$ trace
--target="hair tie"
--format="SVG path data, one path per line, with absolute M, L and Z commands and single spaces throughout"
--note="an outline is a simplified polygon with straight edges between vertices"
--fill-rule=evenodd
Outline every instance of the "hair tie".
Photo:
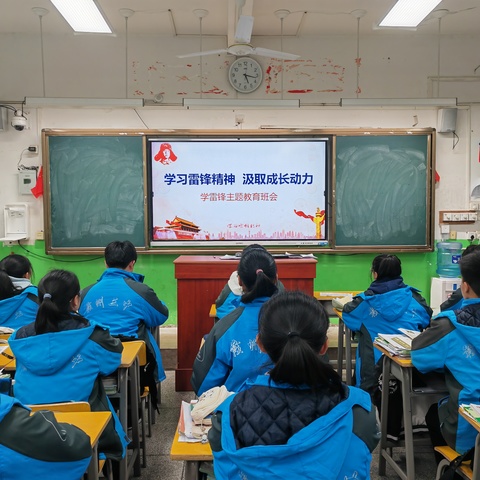
M 257 276 L 259 273 L 263 273 L 263 270 L 261 269 L 257 269 L 256 272 Z
M 46 292 L 43 296 L 43 299 L 52 298 L 51 294 L 47 293 Z
M 294 331 L 290 331 L 290 333 L 289 331 L 287 335 L 288 337 L 289 338 L 298 337 L 300 336 L 298 332 Z

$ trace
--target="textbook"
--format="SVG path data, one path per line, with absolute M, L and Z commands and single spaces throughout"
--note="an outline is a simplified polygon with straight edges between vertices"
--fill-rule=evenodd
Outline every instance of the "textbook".
M 182 401 L 179 422 L 178 426 L 179 438 L 179 442 L 186 442 L 190 443 L 201 442 L 203 438 L 195 436 L 193 431 L 194 423 L 191 414 L 191 410 L 194 406 L 188 402 Z
M 397 355 L 403 357 L 411 357 L 411 338 L 406 335 L 401 333 L 397 334 L 383 334 L 379 333 L 377 337 L 375 338 L 374 343 L 382 347 L 386 350 L 393 355 Z
M 476 404 L 461 404 L 460 406 L 468 416 L 475 420 L 475 421 L 480 423 L 480 405 Z

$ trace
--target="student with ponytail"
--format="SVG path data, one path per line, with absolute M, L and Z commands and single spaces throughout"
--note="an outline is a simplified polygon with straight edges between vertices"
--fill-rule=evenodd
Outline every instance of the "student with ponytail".
M 273 366 L 267 374 L 258 376 L 248 389 L 231 396 L 220 405 L 212 420 L 212 427 L 208 435 L 214 458 L 215 478 L 260 480 L 265 479 L 295 478 L 325 480 L 352 478 L 359 480 L 370 478 L 371 453 L 380 439 L 375 412 L 368 394 L 355 387 L 347 387 L 330 365 L 321 359 L 327 348 L 327 331 L 329 324 L 327 313 L 318 301 L 302 292 L 284 292 L 278 294 L 263 306 L 260 314 L 257 343 L 260 349 L 268 355 Z
M 229 391 L 238 391 L 244 388 L 245 381 L 249 378 L 253 379 L 267 370 L 268 356 L 260 351 L 255 341 L 258 330 L 258 317 L 261 306 L 273 295 L 277 292 L 277 270 L 274 258 L 264 248 L 252 248 L 242 254 L 238 267 L 239 284 L 243 291 L 238 307 L 230 313 L 218 321 L 208 335 L 194 362 L 191 382 L 195 392 L 200 395 L 207 390 L 216 386 L 225 385 Z
M 379 371 L 376 367 L 381 357 L 381 352 L 373 347 L 373 341 L 379 333 L 388 334 L 399 334 L 399 328 L 421 331 L 428 326 L 432 314 L 432 310 L 421 295 L 419 290 L 404 283 L 402 276 L 401 260 L 395 255 L 391 254 L 380 254 L 373 259 L 371 270 L 373 281 L 367 290 L 354 297 L 352 301 L 344 305 L 342 317 L 343 321 L 348 328 L 357 333 L 359 339 L 356 362 L 356 385 L 372 394 L 377 390 Z
M 216 309 L 216 318 L 219 320 L 239 306 L 243 292 L 239 282 L 238 270 L 235 270 L 231 275 L 228 281 L 215 301 Z M 258 249 L 266 251 L 266 250 L 261 244 L 250 244 L 243 250 L 242 255 L 246 254 L 251 250 Z M 284 287 L 281 281 L 277 280 L 277 287 L 279 292 L 284 291 Z
M 63 270 L 52 270 L 41 280 L 38 287 L 40 303 L 35 322 L 21 328 L 11 335 L 9 343 L 15 356 L 17 365 L 14 390 L 15 397 L 24 404 L 54 403 L 68 401 L 89 401 L 92 411 L 112 411 L 112 418 L 99 441 L 99 451 L 109 458 L 117 461 L 124 457 L 128 440 L 104 390 L 100 377 L 114 372 L 120 365 L 123 347 L 120 340 L 112 337 L 108 329 L 100 325 L 91 323 L 76 312 L 80 303 L 80 287 L 78 279 L 74 273 Z

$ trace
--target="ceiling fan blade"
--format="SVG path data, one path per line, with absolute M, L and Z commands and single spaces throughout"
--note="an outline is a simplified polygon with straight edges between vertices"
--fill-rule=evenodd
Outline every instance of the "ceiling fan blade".
M 253 48 L 253 50 L 250 54 L 264 56 L 274 58 L 290 60 L 294 60 L 300 57 L 300 55 L 292 54 L 290 53 L 277 51 L 258 47 L 257 48 Z
M 236 43 L 245 43 L 249 45 L 253 29 L 254 17 L 250 16 L 241 15 L 239 18 L 236 29 L 234 37 Z
M 217 50 L 213 50 L 209 51 L 197 52 L 187 54 L 177 55 L 177 58 L 185 58 L 203 56 L 224 53 L 228 51 L 227 49 L 221 49 Z

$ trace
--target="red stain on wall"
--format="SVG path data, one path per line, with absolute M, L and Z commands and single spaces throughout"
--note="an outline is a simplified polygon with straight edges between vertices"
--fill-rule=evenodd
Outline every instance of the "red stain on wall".
M 288 93 L 297 94 L 301 94 L 310 93 L 314 91 L 310 89 L 301 89 L 303 90 L 298 89 L 296 90 L 287 90 Z
M 227 96 L 228 96 L 228 92 L 226 92 L 218 87 L 214 86 L 209 90 L 203 92 L 203 93 L 220 95 Z

